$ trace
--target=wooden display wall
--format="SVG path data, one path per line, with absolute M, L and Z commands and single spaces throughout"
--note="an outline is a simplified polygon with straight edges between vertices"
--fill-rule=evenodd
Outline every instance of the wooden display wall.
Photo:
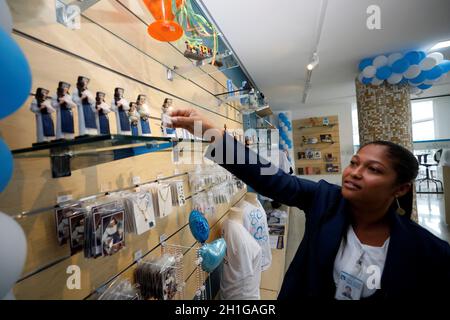
M 183 77 L 176 74 L 173 82 L 166 80 L 166 66 L 182 66 L 191 62 L 183 56 L 184 42 L 163 43 L 150 38 L 146 32 L 147 26 L 153 19 L 140 0 L 102 0 L 82 15 L 80 30 L 72 31 L 56 23 L 54 0 L 9 0 L 9 4 L 14 18 L 14 38 L 25 52 L 31 66 L 33 77 L 33 92 L 39 87 L 48 88 L 54 96 L 59 80 L 72 83 L 72 93 L 79 75 L 90 77 L 89 91 L 105 91 L 107 103 L 111 103 L 115 86 L 125 88 L 125 99 L 135 101 L 139 93 L 146 94 L 152 114 L 151 128 L 154 135 L 161 135 L 159 130 L 161 106 L 165 98 L 172 97 L 175 106 L 197 108 L 221 128 L 225 123 L 229 130 L 243 129 L 241 115 L 232 104 L 219 106 L 214 94 L 226 92 L 226 78 L 222 73 L 206 74 L 217 69 L 212 66 L 205 66 Z M 57 242 L 53 210 L 18 219 L 26 234 L 28 243 L 28 254 L 22 277 L 15 286 L 14 293 L 18 299 L 86 299 L 94 296 L 99 288 L 115 278 L 133 278 L 135 252 L 140 251 L 148 257 L 160 253 L 160 236 L 164 234 L 168 237 L 167 243 L 180 245 L 192 248 L 196 243 L 189 230 L 188 219 L 191 208 L 191 201 L 188 196 L 187 205 L 181 208 L 177 207 L 169 217 L 157 220 L 157 227 L 140 236 L 132 234 L 126 235 L 126 248 L 112 256 L 96 259 L 85 259 L 82 252 L 71 257 L 69 245 L 59 246 Z M 157 152 L 74 171 L 71 177 L 52 179 L 49 158 L 16 159 L 13 177 L 6 190 L 0 194 L 0 210 L 12 215 L 31 210 L 55 205 L 58 195 L 70 194 L 75 198 L 131 186 L 133 176 L 139 176 L 143 182 L 153 180 L 162 175 L 169 180 L 173 179 L 184 180 L 186 196 L 190 195 L 187 172 L 193 169 L 193 165 L 173 165 L 171 152 Z M 30 147 L 35 140 L 35 119 L 29 108 L 32 99 L 31 95 L 20 110 L 0 122 L 0 135 L 12 149 Z M 239 201 L 245 193 L 245 188 L 228 204 L 218 205 L 216 214 L 208 217 L 212 232 L 209 242 L 220 235 L 220 223 L 230 207 Z M 186 283 L 185 298 L 192 299 L 196 288 L 193 259 L 196 251 L 187 249 L 184 276 Z M 81 269 L 81 289 L 68 290 L 66 283 L 69 276 L 66 269 L 71 265 L 78 265 Z M 112 134 L 116 132 L 114 116 L 110 120 Z
M 330 116 L 326 117 L 318 117 L 295 120 L 293 122 L 293 133 L 296 174 L 301 175 L 310 175 L 339 174 L 341 171 L 340 146 L 338 116 Z

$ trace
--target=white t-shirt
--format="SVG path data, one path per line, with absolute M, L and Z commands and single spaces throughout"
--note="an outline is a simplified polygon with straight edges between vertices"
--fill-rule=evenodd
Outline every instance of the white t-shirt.
M 382 247 L 376 247 L 363 244 L 360 241 L 357 237 L 351 225 L 346 236 L 342 240 L 337 254 L 335 259 L 333 276 L 336 286 L 338 286 L 341 272 L 343 271 L 361 280 L 364 284 L 361 296 L 365 298 L 370 296 L 376 292 L 376 288 L 369 289 L 367 285 L 367 281 L 370 276 L 373 281 L 375 273 L 372 267 L 368 270 L 370 266 L 375 266 L 379 271 L 379 278 L 377 282 L 379 285 L 381 281 L 381 277 L 384 267 L 390 239 L 388 238 L 385 242 Z M 376 282 L 370 281 L 373 285 Z
M 220 286 L 221 290 L 221 300 L 260 300 L 261 262 L 261 248 L 255 240 L 242 225 L 238 222 L 229 219 L 223 222 L 222 233 L 227 245 L 226 253 L 224 261 Z
M 253 236 L 260 246 L 262 250 L 262 258 L 261 265 L 262 271 L 266 270 L 270 267 L 272 259 L 272 255 L 269 238 L 269 232 L 266 213 L 260 202 L 258 202 L 258 206 L 256 206 L 252 203 L 244 201 L 238 206 L 244 211 L 243 224 L 244 226 L 252 236 Z

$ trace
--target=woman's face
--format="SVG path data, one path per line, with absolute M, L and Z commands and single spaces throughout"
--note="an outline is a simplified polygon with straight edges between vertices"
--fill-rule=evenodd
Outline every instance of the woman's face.
M 390 203 L 397 192 L 399 187 L 396 183 L 397 175 L 392 166 L 391 162 L 388 157 L 387 151 L 385 146 L 377 145 L 367 145 L 352 157 L 350 164 L 344 170 L 342 178 L 342 193 L 343 197 L 351 202 L 364 202 L 369 205 L 373 203 L 377 205 L 384 203 Z

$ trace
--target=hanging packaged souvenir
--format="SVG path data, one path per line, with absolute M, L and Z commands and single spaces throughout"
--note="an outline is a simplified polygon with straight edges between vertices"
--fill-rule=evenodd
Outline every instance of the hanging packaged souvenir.
M 124 199 L 125 204 L 126 208 L 129 213 L 130 220 L 128 232 L 133 232 L 140 235 L 155 227 L 156 223 L 155 218 L 152 195 L 149 191 L 143 191 L 127 195 Z
M 49 90 L 42 88 L 38 88 L 36 91 L 35 98 L 32 102 L 30 109 L 35 114 L 36 122 L 36 135 L 38 143 L 47 142 L 55 139 L 55 132 L 54 123 L 51 114 L 57 111 L 52 107 L 51 103 L 48 99 Z
M 161 218 L 167 216 L 172 213 L 172 197 L 171 188 L 169 184 L 163 183 L 159 183 L 157 189 L 158 204 L 159 210 L 159 217 Z
M 69 140 L 74 138 L 74 127 L 73 110 L 77 105 L 73 102 L 69 92 L 70 84 L 63 82 L 59 82 L 56 96 L 53 98 L 52 103 L 53 108 L 56 110 L 57 115 L 57 119 L 56 138 Z
M 70 239 L 71 234 L 69 226 L 69 218 L 75 215 L 82 213 L 78 204 L 74 204 L 66 206 L 55 209 L 55 220 L 56 232 L 57 238 L 59 245 L 63 245 L 67 243 Z
M 99 297 L 98 300 L 141 300 L 141 299 L 138 287 L 136 284 L 131 284 L 129 280 L 123 279 L 117 279 L 111 283 L 103 292 Z
M 88 90 L 88 86 L 90 79 L 83 76 L 79 76 L 77 80 L 77 88 L 73 94 L 73 101 L 76 103 L 78 111 L 79 136 L 90 135 L 98 135 L 98 125 L 96 119 L 95 99 L 92 93 Z
M 176 298 L 178 293 L 182 290 L 182 281 L 178 276 L 183 273 L 176 270 L 181 267 L 177 265 L 177 261 L 182 260 L 182 257 L 178 257 L 168 254 L 164 254 L 163 256 L 146 261 L 139 262 L 135 272 L 135 281 L 139 286 L 142 297 L 146 300 L 150 299 L 153 300 L 172 300 Z
M 111 105 L 112 109 L 115 113 L 116 119 L 117 133 L 123 135 L 131 135 L 132 133 L 131 131 L 130 120 L 128 116 L 128 112 L 130 109 L 129 103 L 124 99 L 124 88 L 115 88 L 114 94 L 114 98 Z

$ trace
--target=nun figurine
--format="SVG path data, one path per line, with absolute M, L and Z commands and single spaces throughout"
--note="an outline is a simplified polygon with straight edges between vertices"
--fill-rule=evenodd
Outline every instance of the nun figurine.
M 162 108 L 161 120 L 161 127 L 162 133 L 164 137 L 177 137 L 176 130 L 177 129 L 171 128 L 172 124 L 169 114 L 169 113 L 173 108 L 172 106 L 173 100 L 167 97 L 164 101 Z
M 100 134 L 105 135 L 109 135 L 110 133 L 110 127 L 109 122 L 108 113 L 112 112 L 111 107 L 107 104 L 105 102 L 105 93 L 101 92 L 97 92 L 96 95 L 96 108 L 98 116 L 98 126 L 100 130 Z
M 52 105 L 54 109 L 56 109 L 57 118 L 56 139 L 65 139 L 69 140 L 74 138 L 74 127 L 73 110 L 76 106 L 71 97 L 69 92 L 70 84 L 63 82 L 59 82 L 57 90 L 57 95 L 53 99 Z
M 52 106 L 50 100 L 47 100 L 49 92 L 49 90 L 42 88 L 38 88 L 35 94 L 35 98 L 32 102 L 30 109 L 35 114 L 36 120 L 36 129 L 37 143 L 48 142 L 55 139 L 55 132 L 54 123 L 50 114 L 55 112 L 55 110 Z
M 89 78 L 83 76 L 79 76 L 77 82 L 77 88 L 73 94 L 73 100 L 77 106 L 78 112 L 79 136 L 90 135 L 98 135 L 98 128 L 96 118 L 95 100 L 92 93 L 88 89 L 87 85 L 89 84 L 90 80 Z
M 124 93 L 124 89 L 120 88 L 115 88 L 114 97 L 113 101 L 111 106 L 113 111 L 115 112 L 117 128 L 117 133 L 123 135 L 131 135 L 131 130 L 130 121 L 127 114 L 130 109 L 128 102 L 123 98 Z
M 129 118 L 132 135 L 133 136 L 140 136 L 140 116 L 138 112 L 137 111 L 137 105 L 135 102 L 131 102 L 129 105 L 128 118 Z
M 151 136 L 151 131 L 149 117 L 150 119 L 150 114 L 148 105 L 146 103 L 146 96 L 142 94 L 138 96 L 137 103 L 137 110 L 140 116 L 141 135 L 144 136 Z

